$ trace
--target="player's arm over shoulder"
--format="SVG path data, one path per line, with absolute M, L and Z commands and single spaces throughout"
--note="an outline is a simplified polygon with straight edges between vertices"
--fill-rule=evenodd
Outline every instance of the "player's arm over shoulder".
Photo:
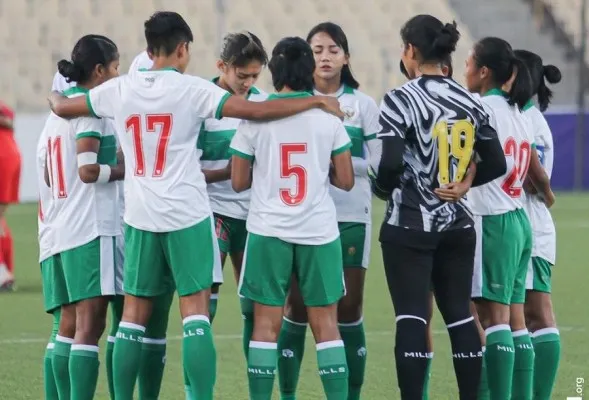
M 78 169 L 78 174 L 83 183 L 106 183 L 123 179 L 124 177 L 124 163 L 117 159 L 115 136 L 105 136 L 105 125 L 104 121 L 93 118 L 85 117 L 81 117 L 70 121 L 76 140 L 76 145 Z M 99 155 L 102 151 L 106 155 L 111 152 L 113 157 L 108 157 L 104 160 L 99 160 Z
M 122 76 L 111 79 L 92 89 L 84 96 L 80 96 L 68 98 L 57 92 L 52 92 L 48 98 L 51 110 L 60 117 L 69 119 L 79 117 L 114 118 L 115 111 L 119 109 L 121 96 L 120 91 L 120 85 L 122 81 L 127 76 Z
M 255 153 L 254 141 L 256 132 L 256 124 L 248 121 L 242 121 L 238 127 L 236 132 L 231 142 L 229 151 L 232 156 L 231 163 L 231 181 L 233 190 L 238 193 L 246 190 L 250 188 L 252 183 L 252 169 Z
M 334 134 L 331 155 L 330 181 L 332 185 L 349 192 L 353 187 L 355 182 L 354 171 L 351 156 L 351 150 L 352 144 L 343 124 L 340 120 L 334 117 L 328 116 L 332 123 Z

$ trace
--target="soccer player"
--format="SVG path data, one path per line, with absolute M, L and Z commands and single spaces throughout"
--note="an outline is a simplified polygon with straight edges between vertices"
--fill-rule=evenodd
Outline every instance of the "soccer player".
M 346 294 L 340 301 L 338 307 L 339 330 L 345 346 L 349 375 L 349 399 L 359 399 L 364 377 L 367 354 L 362 312 L 365 276 L 371 245 L 371 213 L 372 197 L 368 175 L 368 160 L 380 144 L 375 135 L 380 130 L 378 107 L 373 99 L 358 90 L 359 84 L 355 79 L 350 68 L 350 56 L 347 38 L 341 27 L 327 21 L 312 28 L 306 38 L 313 51 L 315 62 L 315 69 L 313 77 L 315 93 L 337 97 L 346 115 L 344 125 L 352 143 L 351 151 L 355 177 L 355 186 L 349 193 L 332 185 L 330 192 L 336 207 L 343 259 Z M 307 322 L 306 310 L 298 286 L 294 280 L 287 301 L 278 347 L 279 356 L 278 373 L 282 399 L 294 399 L 304 351 Z
M 254 302 L 254 329 L 249 346 L 248 365 L 250 400 L 271 400 L 278 353 L 278 341 L 286 296 L 293 274 L 297 279 L 317 346 L 319 370 L 327 400 L 346 400 L 348 396 L 348 371 L 344 346 L 337 325 L 337 304 L 344 293 L 342 252 L 336 217 L 336 209 L 329 193 L 329 183 L 349 192 L 355 183 L 350 150 L 352 144 L 341 121 L 320 111 L 310 110 L 287 119 L 265 123 L 242 122 L 231 144 L 232 158 L 232 186 L 238 192 L 252 188 L 250 209 L 247 220 L 248 237 L 238 293 Z M 309 44 L 297 37 L 283 38 L 274 48 L 269 66 L 274 86 L 278 93 L 269 98 L 307 97 L 313 89 L 314 58 Z
M 481 100 L 489 114 L 489 121 L 498 133 L 504 151 L 507 167 L 506 173 L 486 185 L 470 190 L 469 199 L 475 218 L 475 226 L 477 233 L 477 248 L 472 288 L 472 296 L 477 305 L 477 312 L 482 326 L 485 330 L 485 370 L 481 382 L 481 398 L 502 399 L 514 398 L 523 399 L 531 398 L 532 375 L 534 356 L 530 337 L 525 324 L 523 305 L 525 298 L 525 280 L 532 249 L 532 237 L 530 223 L 523 208 L 524 199 L 522 186 L 531 162 L 539 164 L 534 146 L 534 138 L 526 118 L 520 111 L 531 97 L 532 91 L 529 73 L 523 63 L 515 57 L 510 45 L 502 39 L 490 37 L 476 43 L 468 59 L 465 73 L 466 81 L 469 90 L 482 96 Z M 550 205 L 554 200 L 547 178 L 537 179 L 537 168 L 530 168 L 530 176 L 536 186 L 542 183 L 541 191 Z M 511 87 L 507 93 L 500 89 L 506 84 Z
M 441 64 L 455 49 L 459 36 L 455 23 L 444 24 L 432 15 L 418 15 L 409 20 L 400 31 L 403 43 L 402 60 L 411 81 L 386 94 L 381 105 L 380 122 L 382 129 L 377 136 L 382 139 L 382 154 L 374 187 L 381 193 L 388 193 L 388 207 L 380 235 L 387 281 L 395 310 L 397 327 L 395 350 L 398 381 L 402 399 L 422 399 L 428 362 L 426 336 L 430 286 L 434 291 L 438 307 L 447 326 L 452 346 L 453 360 L 461 399 L 476 399 L 482 359 L 480 338 L 469 309 L 475 239 L 472 217 L 465 199 L 447 197 L 448 192 L 464 186 L 459 192 L 466 193 L 465 176 L 474 172 L 467 169 L 476 151 L 480 160 L 472 186 L 483 184 L 502 174 L 505 168 L 496 134 L 487 124 L 488 117 L 479 102 L 456 82 L 444 76 Z
M 328 97 L 315 96 L 308 99 L 288 99 L 257 103 L 230 94 L 216 85 L 200 78 L 183 74 L 190 60 L 189 45 L 194 38 L 188 24 L 176 12 L 156 12 L 145 24 L 147 50 L 153 61 L 152 69 L 122 76 L 90 91 L 85 98 L 67 99 L 53 92 L 50 97 L 50 103 L 55 113 L 63 117 L 90 115 L 114 119 L 125 161 L 127 174 L 125 181 L 125 213 L 126 233 L 124 284 L 126 296 L 122 321 L 119 326 L 113 357 L 115 393 L 117 400 L 131 400 L 141 359 L 141 344 L 155 298 L 175 287 L 180 297 L 180 310 L 184 324 L 183 362 L 196 398 L 205 400 L 212 399 L 216 372 L 216 354 L 210 326 L 208 309 L 211 288 L 216 269 L 220 262 L 205 180 L 200 167 L 196 147 L 197 133 L 203 121 L 214 116 L 250 119 L 273 119 L 286 117 L 313 108 L 321 108 L 338 115 L 342 115 L 339 104 Z
M 46 124 L 47 138 L 47 162 L 48 176 L 52 191 L 54 216 L 50 224 L 54 231 L 54 253 L 59 253 L 68 294 L 69 301 L 75 304 L 75 334 L 69 358 L 69 381 L 72 399 L 89 399 L 93 397 L 98 377 L 98 342 L 104 330 L 108 303 L 111 295 L 122 294 L 122 287 L 115 286 L 123 272 L 117 271 L 114 261 L 116 235 L 121 234 L 118 213 L 117 186 L 112 181 L 124 178 L 124 165 L 117 165 L 115 134 L 107 121 L 90 118 L 77 118 L 69 122 L 52 115 Z M 115 44 L 107 37 L 96 35 L 86 35 L 77 42 L 72 52 L 72 61 L 62 60 L 57 64 L 60 74 L 70 81 L 74 81 L 78 84 L 64 93 L 69 97 L 83 96 L 91 88 L 118 75 L 118 51 Z M 57 381 L 58 388 L 67 386 L 66 382 Z M 55 343 L 54 356 L 59 351 Z
M 560 338 L 555 319 L 551 299 L 551 277 L 556 255 L 556 236 L 554 223 L 546 204 L 528 180 L 524 186 L 527 193 L 525 207 L 532 227 L 533 241 L 531 262 L 528 267 L 526 282 L 526 296 L 524 308 L 527 327 L 531 332 L 535 355 L 533 385 L 533 400 L 550 400 L 558 368 L 560 356 Z M 531 98 L 523 109 L 524 114 L 529 118 L 533 128 L 534 140 L 540 161 L 548 177 L 551 176 L 554 158 L 554 147 L 551 130 L 542 114 L 548 107 L 552 94 L 545 81 L 554 84 L 561 81 L 561 71 L 554 65 L 544 65 L 540 56 L 527 50 L 516 50 L 515 55 L 525 63 L 531 76 L 533 95 L 537 97 L 539 108 L 535 107 Z
M 21 155 L 13 135 L 14 123 L 14 112 L 6 105 L 0 102 L 0 170 L 1 174 L 0 179 L 0 291 L 13 289 L 14 281 L 14 269 L 13 244 L 11 232 L 4 218 L 4 216 L 9 205 L 18 202 L 21 164 Z

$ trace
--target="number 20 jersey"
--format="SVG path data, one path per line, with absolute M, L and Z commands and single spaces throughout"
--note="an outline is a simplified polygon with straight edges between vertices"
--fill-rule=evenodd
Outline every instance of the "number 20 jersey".
M 467 202 L 463 199 L 456 203 L 450 203 L 442 200 L 433 192 L 447 180 L 451 182 L 465 172 L 473 152 L 473 147 L 476 141 L 494 139 L 494 132 L 489 130 L 493 137 L 483 135 L 480 128 L 488 123 L 488 117 L 479 100 L 452 79 L 436 76 L 424 75 L 407 83 L 385 95 L 380 107 L 380 119 L 381 131 L 376 137 L 398 136 L 404 139 L 403 171 L 388 203 L 385 221 L 389 225 L 430 232 L 437 232 L 469 226 L 473 223 Z M 440 133 L 448 136 L 440 137 Z
M 481 97 L 481 101 L 489 116 L 489 123 L 496 131 L 506 157 L 506 174 L 482 186 L 473 188 L 468 192 L 468 200 L 474 213 L 478 215 L 499 215 L 524 207 L 525 195 L 522 187 L 529 165 L 531 150 L 534 141 L 529 121 L 523 113 L 515 106 L 510 106 L 502 92 L 494 90 Z

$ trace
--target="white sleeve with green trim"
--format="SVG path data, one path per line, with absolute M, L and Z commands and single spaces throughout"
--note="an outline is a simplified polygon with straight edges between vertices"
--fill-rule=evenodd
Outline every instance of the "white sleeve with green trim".
M 191 109 L 195 112 L 197 116 L 204 119 L 211 118 L 222 119 L 222 109 L 225 103 L 230 96 L 230 93 L 211 82 L 195 76 L 190 76 L 190 83 L 192 87 L 190 102 Z
M 230 145 L 230 153 L 249 160 L 253 159 L 255 153 L 253 143 L 253 131 L 251 125 L 248 121 L 242 121 L 238 127 Z
M 376 139 L 376 134 L 381 131 L 381 127 L 379 121 L 380 115 L 380 111 L 378 106 L 375 101 L 371 97 L 367 96 L 363 96 L 360 105 L 360 109 L 362 121 L 362 126 L 364 133 L 365 140 L 368 141 Z
M 338 155 L 351 148 L 352 144 L 349 136 L 342 122 L 338 120 L 335 127 L 335 131 L 334 140 L 332 148 L 332 156 Z
M 92 89 L 87 93 L 86 98 L 87 104 L 90 111 L 91 115 L 100 118 L 107 118 L 114 119 L 115 112 L 121 108 L 121 100 L 120 85 L 122 77 L 114 78 Z
M 91 137 L 100 140 L 104 133 L 103 124 L 101 120 L 95 118 L 87 117 L 81 117 L 69 121 L 76 140 Z

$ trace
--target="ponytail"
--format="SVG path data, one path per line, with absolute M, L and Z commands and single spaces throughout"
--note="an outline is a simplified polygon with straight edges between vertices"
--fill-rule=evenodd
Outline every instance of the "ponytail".
M 542 77 L 538 86 L 537 91 L 537 95 L 539 107 L 541 111 L 545 111 L 547 109 L 553 94 L 552 90 L 546 86 L 545 80 L 552 84 L 560 82 L 562 76 L 560 71 L 558 67 L 551 65 L 547 65 L 542 67 Z
M 521 110 L 523 108 L 532 96 L 533 90 L 529 72 L 524 62 L 514 56 L 513 63 L 512 73 L 515 73 L 516 75 L 509 92 L 508 101 L 509 105 L 517 105 Z

